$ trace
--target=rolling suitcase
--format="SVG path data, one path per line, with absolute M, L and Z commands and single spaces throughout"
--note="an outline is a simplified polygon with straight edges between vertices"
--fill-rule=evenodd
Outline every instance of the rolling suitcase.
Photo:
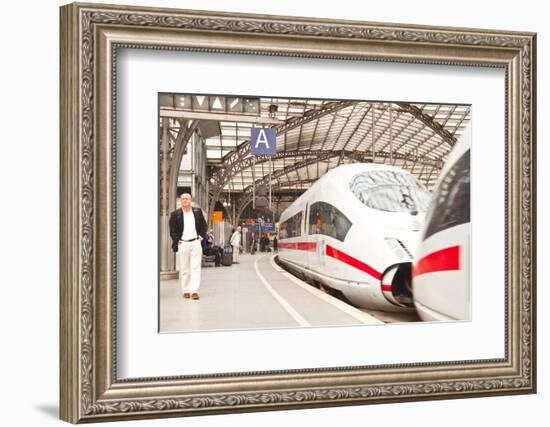
M 231 245 L 227 244 L 226 243 L 223 247 L 223 251 L 221 259 L 221 264 L 224 266 L 230 266 L 232 265 L 233 255 L 233 249 Z

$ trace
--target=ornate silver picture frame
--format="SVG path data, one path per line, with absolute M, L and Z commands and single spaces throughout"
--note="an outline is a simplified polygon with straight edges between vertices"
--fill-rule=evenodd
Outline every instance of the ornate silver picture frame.
M 60 116 L 60 193 L 60 418 L 71 423 L 289 409 L 526 393 L 536 392 L 536 35 L 531 33 L 431 27 L 276 16 L 253 15 L 87 4 L 73 4 L 61 7 Z M 119 49 L 143 49 L 235 55 L 275 56 L 339 60 L 500 68 L 506 73 L 502 96 L 505 100 L 504 183 L 505 188 L 504 267 L 504 335 L 503 358 L 281 370 L 122 379 L 118 376 L 117 347 L 121 340 L 117 325 L 117 296 L 116 173 L 117 163 L 116 66 Z

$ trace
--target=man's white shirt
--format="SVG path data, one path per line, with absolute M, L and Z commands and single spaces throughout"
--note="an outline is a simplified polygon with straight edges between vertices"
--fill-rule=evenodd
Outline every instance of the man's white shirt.
M 185 212 L 182 208 L 183 214 L 183 232 L 180 240 L 191 240 L 197 238 L 197 234 L 196 230 L 195 219 L 192 208 L 189 212 Z

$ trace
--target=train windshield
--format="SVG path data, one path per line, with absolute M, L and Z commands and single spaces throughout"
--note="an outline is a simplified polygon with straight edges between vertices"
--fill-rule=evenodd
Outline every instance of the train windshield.
M 411 175 L 397 171 L 383 170 L 363 172 L 354 176 L 350 183 L 350 188 L 357 198 L 364 204 L 373 209 L 391 212 L 402 212 L 414 214 L 426 211 L 431 200 L 431 193 Z
M 452 227 L 470 222 L 470 150 L 467 150 L 448 171 L 439 184 L 434 196 L 434 202 L 427 214 L 424 239 L 434 234 Z

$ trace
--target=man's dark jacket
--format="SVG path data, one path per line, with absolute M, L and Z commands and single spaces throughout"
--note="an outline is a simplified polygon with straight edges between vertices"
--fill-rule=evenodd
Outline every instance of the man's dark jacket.
M 182 235 L 184 228 L 183 212 L 182 208 L 179 208 L 172 212 L 171 212 L 169 221 L 170 235 L 172 239 L 172 250 L 177 253 L 178 250 L 178 245 Z M 198 236 L 205 237 L 207 230 L 207 225 L 203 214 L 201 208 L 191 208 L 195 218 L 195 225 L 196 231 Z

